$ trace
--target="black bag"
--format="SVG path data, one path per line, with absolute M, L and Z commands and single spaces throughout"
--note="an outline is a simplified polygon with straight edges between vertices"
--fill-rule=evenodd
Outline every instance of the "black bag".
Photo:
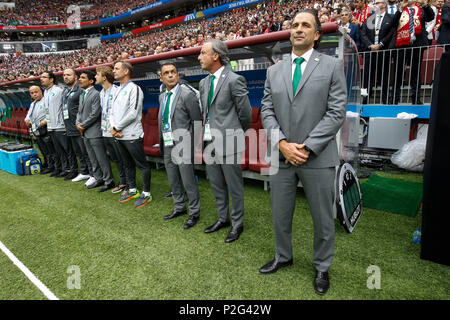
M 46 135 L 48 131 L 47 130 L 47 126 L 39 126 L 37 129 L 39 133 L 40 136 L 42 136 Z

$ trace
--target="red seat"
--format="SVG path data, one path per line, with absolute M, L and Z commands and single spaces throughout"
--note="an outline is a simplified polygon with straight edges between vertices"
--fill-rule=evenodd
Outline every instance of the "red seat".
M 427 85 L 431 84 L 434 78 L 434 72 L 441 57 L 443 53 L 444 49 L 438 46 L 433 46 L 428 49 L 424 51 L 423 56 L 420 73 L 420 78 L 421 84 L 427 84 Z
M 144 133 L 144 142 L 143 140 L 144 147 L 144 151 L 146 155 L 154 157 L 161 157 L 160 148 L 158 147 L 154 147 L 154 145 L 159 144 L 158 121 L 158 114 L 159 108 L 149 108 L 146 114 L 142 116 L 142 121 Z
M 242 170 L 247 170 L 250 162 L 250 158 L 255 156 L 256 152 L 253 150 L 257 143 L 257 135 L 256 131 L 259 129 L 260 123 L 260 107 L 252 107 L 252 117 L 249 129 L 247 130 L 245 139 L 246 149 L 242 156 L 242 162 L 241 166 Z M 254 163 L 256 163 L 256 159 L 252 158 Z
M 257 124 L 253 127 L 254 131 L 250 131 L 249 134 L 250 141 L 249 142 L 249 165 L 248 167 L 250 171 L 256 172 L 261 174 L 263 169 L 269 169 L 269 164 L 265 160 L 266 151 L 267 151 L 268 142 L 266 133 L 262 125 L 262 118 L 259 116 Z M 252 146 L 255 145 L 256 147 Z

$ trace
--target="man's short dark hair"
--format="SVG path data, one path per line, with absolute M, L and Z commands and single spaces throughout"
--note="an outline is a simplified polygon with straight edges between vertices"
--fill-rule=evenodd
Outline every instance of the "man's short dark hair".
M 89 80 L 93 80 L 95 84 L 95 73 L 93 71 L 89 70 L 83 70 L 85 71 L 81 71 L 80 75 L 82 74 L 86 74 Z
M 320 33 L 319 39 L 314 42 L 314 47 L 312 48 L 317 49 L 319 46 L 320 42 L 322 38 L 322 29 L 320 21 L 318 15 L 318 11 L 315 9 L 301 9 L 297 14 L 297 15 L 301 13 L 308 13 L 314 16 L 315 20 L 315 31 Z
M 49 79 L 53 79 L 53 83 L 56 84 L 56 77 L 52 71 L 44 71 L 41 75 L 42 77 L 42 74 L 47 73 L 49 77 Z
M 166 62 L 160 65 L 160 72 L 162 72 L 163 67 L 166 66 L 174 66 L 178 74 L 178 69 L 176 65 L 174 63 L 168 62 Z

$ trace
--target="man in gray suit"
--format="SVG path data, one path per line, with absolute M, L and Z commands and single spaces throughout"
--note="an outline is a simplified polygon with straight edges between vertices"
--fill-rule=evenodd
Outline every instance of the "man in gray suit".
M 243 230 L 244 204 L 244 192 L 242 172 L 240 164 L 241 154 L 245 149 L 245 132 L 249 127 L 251 120 L 251 110 L 245 78 L 231 71 L 228 55 L 228 48 L 222 41 L 213 39 L 203 45 L 198 59 L 203 70 L 209 71 L 210 75 L 200 81 L 199 88 L 201 101 L 204 113 L 204 133 L 206 169 L 216 201 L 216 205 L 219 218 L 217 222 L 205 229 L 204 233 L 211 233 L 230 225 L 229 216 L 229 192 L 232 200 L 232 228 L 224 242 L 230 243 L 238 239 Z
M 264 274 L 275 273 L 279 268 L 292 265 L 292 222 L 295 206 L 297 184 L 300 179 L 309 204 L 314 226 L 314 249 L 313 260 L 316 271 L 314 282 L 315 291 L 319 294 L 325 294 L 330 286 L 328 272 L 334 253 L 334 223 L 333 214 L 335 191 L 335 168 L 339 163 L 336 140 L 336 135 L 345 120 L 347 97 L 343 61 L 324 55 L 316 51 L 321 35 L 321 26 L 315 10 L 301 10 L 293 20 L 290 39 L 293 48 L 290 61 L 282 61 L 268 68 L 261 113 L 263 125 L 267 132 L 273 152 L 279 152 L 280 160 L 279 166 L 270 177 L 272 213 L 276 245 L 275 258 L 260 268 L 259 273 Z M 278 139 L 272 138 L 278 134 Z
M 88 154 L 80 134 L 76 127 L 76 118 L 78 113 L 80 96 L 83 91 L 80 87 L 78 81 L 78 75 L 74 68 L 66 68 L 63 73 L 63 78 L 66 85 L 62 93 L 63 109 L 63 117 L 67 135 L 67 139 L 70 143 L 73 150 L 78 158 L 80 166 L 80 172 L 77 176 L 76 172 L 68 175 L 63 179 L 75 182 L 90 179 L 91 166 Z
M 180 84 L 178 71 L 175 65 L 170 63 L 166 63 L 161 66 L 160 73 L 160 77 L 166 88 L 164 92 L 160 94 L 159 99 L 160 108 L 158 121 L 159 133 L 160 149 L 163 156 L 166 170 L 171 189 L 174 205 L 174 209 L 171 214 L 165 216 L 164 219 L 169 220 L 187 213 L 186 208 L 186 204 L 189 199 L 189 217 L 184 226 L 185 230 L 191 228 L 198 222 L 200 213 L 200 197 L 197 183 L 195 178 L 193 161 L 194 125 L 194 121 L 201 121 L 201 112 L 199 102 L 193 88 L 191 88 L 184 84 Z
M 85 144 L 90 160 L 95 181 L 87 186 L 90 189 L 104 185 L 98 192 L 103 192 L 115 187 L 109 159 L 107 155 L 106 150 L 102 136 L 101 125 L 101 116 L 100 97 L 99 93 L 93 86 L 95 79 L 95 73 L 88 70 L 80 73 L 80 87 L 84 89 L 80 97 L 80 103 L 76 123 L 77 127 L 84 139 Z

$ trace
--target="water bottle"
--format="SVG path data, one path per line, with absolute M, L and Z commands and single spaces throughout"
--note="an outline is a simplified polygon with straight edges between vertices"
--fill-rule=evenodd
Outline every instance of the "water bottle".
M 413 236 L 412 241 L 416 244 L 420 244 L 421 240 L 421 232 L 419 228 L 416 228 L 413 234 Z

